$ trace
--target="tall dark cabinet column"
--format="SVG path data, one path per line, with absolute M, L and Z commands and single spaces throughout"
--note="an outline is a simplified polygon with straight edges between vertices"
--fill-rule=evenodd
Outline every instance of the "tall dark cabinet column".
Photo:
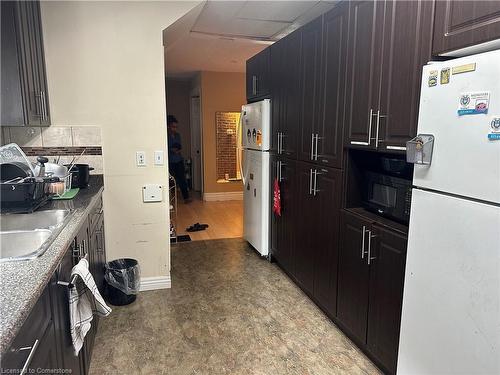
M 324 16 L 322 36 L 322 62 L 320 86 L 321 113 L 316 132 L 317 136 L 314 161 L 323 165 L 342 169 L 344 115 L 346 80 L 346 70 L 349 12 L 349 6 L 347 2 L 338 5 Z
M 300 132 L 299 159 L 305 161 L 314 161 L 314 136 L 320 120 L 320 81 L 322 76 L 321 71 L 322 24 L 322 16 L 306 25 L 301 30 L 302 37 L 301 48 L 301 58 L 300 81 L 301 95 Z

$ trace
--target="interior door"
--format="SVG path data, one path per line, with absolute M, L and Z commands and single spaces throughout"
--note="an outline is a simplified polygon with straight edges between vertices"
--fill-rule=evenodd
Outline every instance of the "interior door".
M 368 304 L 368 297 L 369 267 L 367 263 L 368 235 L 367 230 L 370 229 L 371 222 L 344 210 L 341 214 L 341 244 L 339 250 L 339 264 L 338 285 L 337 308 L 337 317 L 343 326 L 362 343 L 366 343 Z
M 350 8 L 347 81 L 346 125 L 346 140 L 348 145 L 373 148 L 374 126 L 373 128 L 378 103 L 380 84 L 380 73 L 383 25 L 384 21 L 384 1 L 353 1 L 349 2 Z
M 193 191 L 202 191 L 202 171 L 201 148 L 201 130 L 200 107 L 200 95 L 195 95 L 191 96 L 190 107 L 191 150 L 191 155 L 192 165 Z
M 390 230 L 380 225 L 375 224 L 371 226 L 375 237 L 372 246 L 370 269 L 368 326 L 367 337 L 367 344 L 369 349 L 392 374 L 396 373 L 399 338 L 405 269 L 407 242 L 407 235 Z
M 315 175 L 314 188 L 313 194 L 315 199 L 314 206 L 314 210 L 316 214 L 314 222 L 312 224 L 313 230 L 311 234 L 314 238 L 314 296 L 319 302 L 332 316 L 336 314 L 337 289 L 339 236 L 340 212 L 342 192 L 342 171 L 337 169 L 329 168 L 318 168 Z
M 300 128 L 301 130 L 299 155 L 299 159 L 305 161 L 313 161 L 314 135 L 318 126 L 320 111 L 319 112 L 320 104 L 319 89 L 321 74 L 321 57 L 322 25 L 322 19 L 321 17 L 304 26 L 301 30 L 302 37 L 301 48 L 301 65 L 300 82 L 302 101 L 301 106 L 302 110 Z
M 384 48 L 382 68 L 382 80 L 380 104 L 380 118 L 375 119 L 375 131 L 379 125 L 378 148 L 382 150 L 405 150 L 406 142 L 414 137 L 416 133 L 420 93 L 421 72 L 424 65 L 431 60 L 433 1 L 391 1 L 385 1 L 385 14 Z
M 345 86 L 349 12 L 349 2 L 339 4 L 324 16 L 323 31 L 322 73 L 324 77 L 321 81 L 321 117 L 317 133 L 319 134 L 317 154 L 316 160 L 320 163 L 328 166 L 342 168 L 342 152 L 344 120 Z

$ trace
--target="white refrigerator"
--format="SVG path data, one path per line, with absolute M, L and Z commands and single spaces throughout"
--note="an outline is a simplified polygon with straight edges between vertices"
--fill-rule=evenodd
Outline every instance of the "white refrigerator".
M 241 141 L 242 155 L 241 172 L 243 187 L 244 210 L 243 215 L 243 237 L 263 256 L 269 256 L 269 223 L 270 201 L 270 158 L 269 151 L 270 147 L 271 131 L 270 124 L 271 120 L 270 99 L 260 101 L 242 106 L 241 121 Z
M 431 62 L 423 68 L 418 125 L 418 134 L 433 135 L 434 143 L 430 165 L 415 164 L 409 228 L 409 234 L 397 372 L 401 374 L 500 374 L 500 50 L 442 62 Z

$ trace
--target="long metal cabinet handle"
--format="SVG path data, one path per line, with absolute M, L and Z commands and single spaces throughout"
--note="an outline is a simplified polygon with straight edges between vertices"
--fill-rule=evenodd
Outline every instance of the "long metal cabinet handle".
M 372 144 L 371 143 L 371 139 L 372 125 L 373 109 L 370 109 L 369 120 L 369 124 L 368 141 L 368 145 Z
M 26 350 L 30 349 L 30 352 L 26 361 L 23 366 L 21 371 L 20 374 L 21 375 L 27 374 L 27 371 L 35 353 L 37 349 L 39 342 L 39 341 L 37 338 L 32 346 L 33 347 L 22 348 L 19 350 Z
M 314 160 L 317 160 L 318 156 L 318 144 L 319 134 L 316 134 L 315 137 L 315 145 L 314 150 L 315 148 L 314 156 Z
M 281 182 L 282 180 L 282 172 L 281 170 L 282 166 L 282 162 L 280 161 L 278 161 L 278 181 Z
M 317 188 L 317 177 L 318 173 L 316 169 L 315 169 L 313 173 L 314 176 L 313 181 L 313 196 L 316 196 L 316 193 L 319 191 L 315 188 Z
M 43 105 L 42 101 L 43 101 L 42 97 L 42 93 L 41 90 L 39 94 L 34 93 L 36 108 L 37 106 L 37 111 L 35 115 L 36 117 L 40 117 L 43 122 L 44 116 Z M 38 104 L 36 98 L 39 98 Z
M 368 249 L 367 260 L 367 264 L 370 265 L 372 260 L 376 259 L 376 257 L 371 257 L 371 239 L 377 237 L 376 235 L 372 235 L 372 234 L 371 230 L 368 230 L 369 237 L 368 238 Z
M 312 195 L 312 169 L 313 168 L 309 169 L 309 195 Z
M 280 147 L 281 138 L 281 134 L 279 131 L 277 134 L 277 150 L 278 154 L 281 154 Z
M 363 225 L 362 230 L 362 238 L 361 255 L 361 259 L 365 259 L 364 258 L 365 250 L 364 252 L 365 246 L 365 237 L 366 227 L 367 226 Z
M 367 261 L 368 265 L 370 265 L 371 249 L 371 232 L 372 231 L 368 230 L 368 246 Z
M 257 91 L 257 87 L 255 86 L 257 86 L 256 82 L 257 78 L 254 74 L 252 77 L 252 94 L 255 95 L 256 95 Z
M 377 149 L 380 141 L 379 138 L 380 118 L 384 118 L 388 117 L 386 115 L 382 115 L 380 114 L 380 110 L 377 110 L 377 115 L 376 113 L 377 118 L 376 125 L 376 135 L 375 142 L 375 146 Z

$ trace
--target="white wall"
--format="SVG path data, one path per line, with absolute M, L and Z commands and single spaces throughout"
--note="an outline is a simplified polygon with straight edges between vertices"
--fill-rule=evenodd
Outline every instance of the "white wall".
M 52 124 L 58 126 L 93 125 L 102 127 L 105 182 L 105 211 L 107 258 L 132 257 L 139 260 L 143 277 L 167 277 L 170 271 L 169 212 L 166 200 L 162 203 L 142 204 L 141 186 L 146 183 L 158 183 L 168 187 L 167 162 L 164 167 L 152 166 L 153 151 L 166 149 L 166 127 L 164 63 L 162 40 L 162 30 L 200 2 L 134 2 L 42 1 L 42 18 Z M 135 167 L 135 153 L 139 150 L 147 152 L 148 166 L 141 168 Z

